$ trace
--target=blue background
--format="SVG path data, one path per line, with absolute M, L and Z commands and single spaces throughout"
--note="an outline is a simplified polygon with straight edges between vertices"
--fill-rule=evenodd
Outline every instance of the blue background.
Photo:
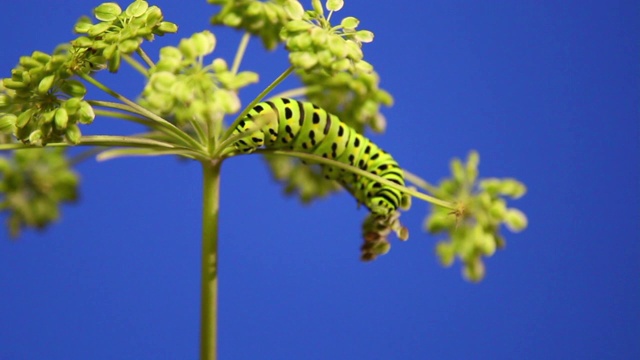
M 377 38 L 364 51 L 382 77 L 381 86 L 395 95 L 395 106 L 383 110 L 390 123 L 386 135 L 372 137 L 408 169 L 435 183 L 447 175 L 451 157 L 465 157 L 471 148 L 481 152 L 481 176 L 514 176 L 527 184 L 529 191 L 523 199 L 510 203 L 526 212 L 531 225 L 523 234 L 507 234 L 507 249 L 487 260 L 487 278 L 479 285 L 461 279 L 459 266 L 443 270 L 434 256 L 435 238 L 420 231 L 428 205 L 418 202 L 402 217 L 413 233 L 408 243 L 393 242 L 392 252 L 372 263 L 358 262 L 359 224 L 365 213 L 344 193 L 305 207 L 293 198 L 284 198 L 258 155 L 232 159 L 224 164 L 221 206 L 219 358 L 223 359 L 640 359 L 640 213 L 639 82 L 640 6 L 637 1 L 351 1 L 337 16 L 355 15 Z M 63 221 L 41 234 L 30 230 L 17 243 L 0 236 L 0 359 L 196 359 L 199 333 L 200 230 L 201 182 L 198 165 L 167 158 L 86 161 L 78 167 L 83 179 L 81 203 L 64 208 Z M 55 1 L 28 0 L 3 3 L 0 69 L 5 78 L 20 56 L 37 49 L 50 52 L 56 44 L 70 39 L 73 21 L 100 2 L 75 0 Z M 215 8 L 202 1 L 156 1 L 168 19 L 180 24 L 180 34 L 161 38 L 146 47 L 149 53 L 209 26 L 207 21 Z M 284 52 L 266 54 L 255 40 L 241 68 L 261 72 L 262 82 L 242 94 L 245 103 L 288 66 Z M 129 69 L 120 76 L 101 75 L 105 82 L 132 98 L 137 95 L 145 82 Z M 113 119 L 98 119 L 85 133 L 132 133 L 140 129 Z M 218 56 L 232 58 L 241 34 L 217 28 Z

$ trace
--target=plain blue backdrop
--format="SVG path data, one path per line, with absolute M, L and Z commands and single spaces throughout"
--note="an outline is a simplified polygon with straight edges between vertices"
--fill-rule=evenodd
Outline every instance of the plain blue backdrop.
M 365 55 L 381 75 L 381 86 L 395 96 L 395 106 L 383 110 L 390 123 L 386 135 L 372 137 L 405 167 L 433 182 L 447 176 L 451 157 L 465 157 L 471 148 L 481 152 L 481 176 L 514 176 L 527 184 L 529 193 L 511 204 L 527 212 L 531 226 L 521 234 L 506 233 L 508 247 L 487 261 L 487 277 L 480 285 L 462 281 L 459 266 L 440 268 L 433 251 L 437 239 L 420 230 L 428 205 L 418 202 L 402 217 L 413 233 L 407 243 L 394 242 L 392 251 L 371 264 L 358 262 L 359 224 L 364 214 L 345 193 L 305 206 L 281 194 L 258 155 L 229 160 L 223 167 L 220 258 L 219 349 L 223 359 L 640 359 L 640 190 L 639 103 L 640 5 L 635 1 L 348 1 L 338 16 L 358 16 L 362 27 L 375 32 L 375 42 L 365 45 Z M 3 230 L 0 235 L 0 359 L 195 359 L 198 353 L 201 183 L 199 165 L 168 158 L 86 161 L 77 168 L 82 174 L 82 198 L 79 204 L 65 207 L 62 221 L 43 233 L 29 231 L 18 241 L 11 241 Z M 99 1 L 66 0 L 62 1 L 25 0 L 3 3 L 0 76 L 7 77 L 20 56 L 38 50 L 50 52 L 56 44 L 72 38 L 71 28 L 76 18 L 89 12 Z M 197 31 L 211 28 L 207 23 L 215 8 L 203 0 L 175 1 L 152 1 L 163 9 L 167 19 L 180 25 L 180 33 L 161 38 L 144 48 L 151 54 Z M 241 68 L 261 72 L 261 83 L 241 94 L 245 103 L 287 67 L 285 52 L 265 53 L 258 41 L 253 41 Z M 121 76 L 101 75 L 101 79 L 134 99 L 145 81 L 128 69 Z M 85 134 L 132 133 L 140 129 L 111 119 L 97 119 Z M 216 55 L 231 59 L 241 36 L 238 32 L 214 28 L 219 40 Z M 280 90 L 296 85 L 289 81 Z

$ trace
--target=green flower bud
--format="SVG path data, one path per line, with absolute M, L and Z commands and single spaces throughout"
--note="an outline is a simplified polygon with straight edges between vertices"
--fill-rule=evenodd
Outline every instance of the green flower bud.
M 308 22 L 301 19 L 297 19 L 299 20 L 293 20 L 286 23 L 284 27 L 286 30 L 292 33 L 304 31 L 306 31 L 314 27 L 311 23 Z
M 139 17 L 145 14 L 149 7 L 148 3 L 145 1 L 135 1 L 129 5 L 125 11 L 125 14 L 131 17 Z
M 312 0 L 312 5 L 313 9 L 319 16 L 323 16 L 323 8 L 320 0 Z
M 162 35 L 166 33 L 176 33 L 178 30 L 178 26 L 174 23 L 166 21 L 162 21 L 158 26 L 156 31 L 157 31 L 159 35 Z
M 94 41 L 87 37 L 81 36 L 72 41 L 72 45 L 75 47 L 83 48 L 87 48 L 94 47 Z
M 40 82 L 38 86 L 37 92 L 42 95 L 46 94 L 51 88 L 52 87 L 55 80 L 55 75 L 50 75 L 45 77 L 40 81 Z
M 198 55 L 197 49 L 192 39 L 181 39 L 181 40 L 178 47 L 184 58 L 189 59 L 195 59 Z
M 40 67 L 44 65 L 32 57 L 30 56 L 21 56 L 19 60 L 19 64 L 28 70 L 28 69 Z
M 345 17 L 341 22 L 341 26 L 346 29 L 356 29 L 360 22 L 357 18 L 353 17 Z
M 15 126 L 18 128 L 23 128 L 30 120 L 34 112 L 34 109 L 29 109 L 19 114 L 16 120 Z
M 216 39 L 214 35 L 209 31 L 204 31 L 202 32 L 193 34 L 191 38 L 195 47 L 196 52 L 199 56 L 203 56 L 209 54 L 214 51 L 216 43 Z
M 314 56 L 309 53 L 305 52 L 293 52 L 289 54 L 289 59 L 292 64 L 297 67 L 304 69 L 310 69 L 318 63 L 318 59 Z
M 374 38 L 374 34 L 370 31 L 365 30 L 361 30 L 356 32 L 354 38 L 358 41 L 362 42 L 363 43 L 367 43 L 372 42 Z
M 81 132 L 79 127 L 75 124 L 69 124 L 66 128 L 65 133 L 66 137 L 70 143 L 75 144 L 79 143 L 81 136 Z
M 78 117 L 78 121 L 83 124 L 88 124 L 92 123 L 95 117 L 95 115 L 94 111 L 92 107 L 88 102 L 84 101 L 82 101 L 78 110 L 76 114 Z
M 347 53 L 347 48 L 345 45 L 345 41 L 339 35 L 332 34 L 328 39 L 328 48 L 336 57 L 341 59 L 346 57 Z
M 79 110 L 80 106 L 83 101 L 81 98 L 74 97 L 67 100 L 62 103 L 62 107 L 66 109 L 69 114 L 74 114 Z
M 163 17 L 162 12 L 160 8 L 156 6 L 152 6 L 147 9 L 146 14 L 146 25 L 149 26 L 155 26 L 161 21 Z
M 4 79 L 3 80 L 3 84 L 7 89 L 16 90 L 26 89 L 28 86 L 28 84 L 11 78 L 6 78 Z
M 17 117 L 13 114 L 7 114 L 0 117 L 0 133 L 5 134 L 11 134 L 15 132 L 16 128 L 15 123 L 16 125 Z
M 452 265 L 455 259 L 455 252 L 453 246 L 449 243 L 443 241 L 439 241 L 436 246 L 436 253 L 442 265 L 447 267 Z
M 39 146 L 43 145 L 42 142 L 43 135 L 41 130 L 36 130 L 32 132 L 31 133 L 28 138 L 28 141 L 30 144 Z
M 225 60 L 221 58 L 217 58 L 213 60 L 212 64 L 212 68 L 215 73 L 220 73 L 229 71 L 228 70 L 228 66 Z
M 507 228 L 514 232 L 518 232 L 523 230 L 527 227 L 528 223 L 526 215 L 517 209 L 511 208 L 508 209 L 505 217 L 505 221 Z
M 90 27 L 87 33 L 90 37 L 95 37 L 107 31 L 112 25 L 111 23 L 105 22 L 101 22 Z
M 31 56 L 34 59 L 43 65 L 48 63 L 51 59 L 52 58 L 51 55 L 38 51 L 34 51 Z
M 100 5 L 94 9 L 94 15 L 98 20 L 108 22 L 115 20 L 122 12 L 120 7 L 117 3 L 109 2 L 108 3 L 104 3 Z
M 65 108 L 61 107 L 56 110 L 54 118 L 55 120 L 55 124 L 57 129 L 62 130 L 66 128 L 68 123 L 69 116 L 67 111 Z
M 74 27 L 74 31 L 77 33 L 87 33 L 91 26 L 93 25 L 91 19 L 85 16 L 82 16 L 77 22 Z
M 343 0 L 327 0 L 326 6 L 328 11 L 338 11 L 343 8 L 344 2 Z
M 303 17 L 304 13 L 304 9 L 303 7 L 298 1 L 294 0 L 286 0 L 283 6 L 286 13 L 291 19 L 300 19 Z
M 161 92 L 165 92 L 167 93 L 171 91 L 171 87 L 176 83 L 176 76 L 172 73 L 165 71 L 154 73 L 151 77 L 149 81 L 149 85 L 155 90 Z
M 108 45 L 104 48 L 102 53 L 106 59 L 111 59 L 118 48 L 118 44 L 117 43 L 113 43 Z M 106 43 L 107 42 L 103 43 L 106 44 Z
M 75 80 L 67 80 L 63 82 L 61 86 L 61 90 L 65 93 L 73 97 L 83 97 L 86 93 L 87 90 L 82 82 Z
M 43 124 L 48 124 L 52 122 L 53 122 L 55 114 L 57 110 L 58 109 L 53 109 L 48 111 L 47 111 L 40 114 L 40 119 Z
M 110 72 L 115 73 L 119 68 L 121 61 L 120 51 L 116 51 L 113 56 L 108 62 L 108 68 Z
M 8 106 L 11 104 L 11 99 L 8 95 L 0 93 L 0 109 Z M 0 80 L 0 84 L 1 86 L 1 81 L 3 80 Z
M 484 264 L 481 259 L 478 258 L 473 261 L 466 263 L 463 269 L 463 276 L 468 280 L 472 282 L 477 282 L 481 281 L 484 277 L 485 273 L 485 268 Z
M 141 41 L 136 40 L 132 39 L 128 39 L 123 41 L 118 44 L 118 49 L 119 49 L 121 53 L 130 54 L 137 50 L 138 49 L 141 42 Z

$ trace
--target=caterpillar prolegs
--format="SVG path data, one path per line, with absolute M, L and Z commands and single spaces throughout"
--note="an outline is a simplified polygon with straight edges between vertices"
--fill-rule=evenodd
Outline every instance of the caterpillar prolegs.
M 238 151 L 246 153 L 251 152 L 261 147 L 272 149 L 287 149 L 310 153 L 352 165 L 390 181 L 404 186 L 403 172 L 391 155 L 344 123 L 336 116 L 331 114 L 311 103 L 284 98 L 262 102 L 254 106 L 234 130 L 234 134 L 241 134 L 253 130 L 251 135 L 238 140 L 234 145 Z M 403 194 L 398 190 L 371 180 L 331 166 L 321 165 L 323 175 L 327 178 L 337 181 L 355 196 L 357 200 L 368 208 L 373 215 L 389 219 L 403 202 Z M 255 126 L 260 126 L 257 132 Z

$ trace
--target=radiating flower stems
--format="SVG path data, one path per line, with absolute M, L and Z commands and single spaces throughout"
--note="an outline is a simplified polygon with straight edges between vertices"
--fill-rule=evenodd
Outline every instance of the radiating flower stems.
M 138 61 L 131 56 L 126 54 L 123 54 L 121 58 L 136 70 L 142 74 L 143 76 L 148 77 L 148 70 Z
M 173 144 L 161 141 L 139 137 L 125 136 L 96 135 L 94 136 L 82 136 L 78 144 L 71 144 L 66 142 L 54 143 L 48 143 L 46 147 L 61 147 L 82 146 L 80 145 L 91 146 L 130 147 L 160 148 L 177 150 L 182 148 L 180 148 Z M 20 143 L 9 143 L 7 144 L 0 144 L 0 151 L 5 150 L 15 150 L 35 148 L 41 148 L 43 147 Z
M 201 290 L 201 319 L 200 360 L 215 360 L 217 356 L 217 310 L 218 278 L 217 274 L 218 260 L 218 224 L 220 176 L 221 161 L 217 160 L 202 161 L 203 181 L 202 239 Z
M 155 66 L 155 64 L 141 47 L 139 47 L 136 51 L 136 52 L 149 67 L 151 67 Z
M 238 70 L 239 70 L 240 64 L 243 58 L 249 41 L 251 36 L 251 34 L 247 32 L 245 32 L 238 47 L 232 66 L 231 71 L 231 73 L 236 74 L 237 74 Z
M 143 107 L 114 91 L 87 74 L 79 74 L 83 79 L 114 97 L 130 107 L 130 110 L 146 117 L 154 121 L 163 126 L 167 133 L 172 135 L 184 145 L 196 149 L 202 148 L 202 146 L 194 139 L 171 123 L 166 120 Z

